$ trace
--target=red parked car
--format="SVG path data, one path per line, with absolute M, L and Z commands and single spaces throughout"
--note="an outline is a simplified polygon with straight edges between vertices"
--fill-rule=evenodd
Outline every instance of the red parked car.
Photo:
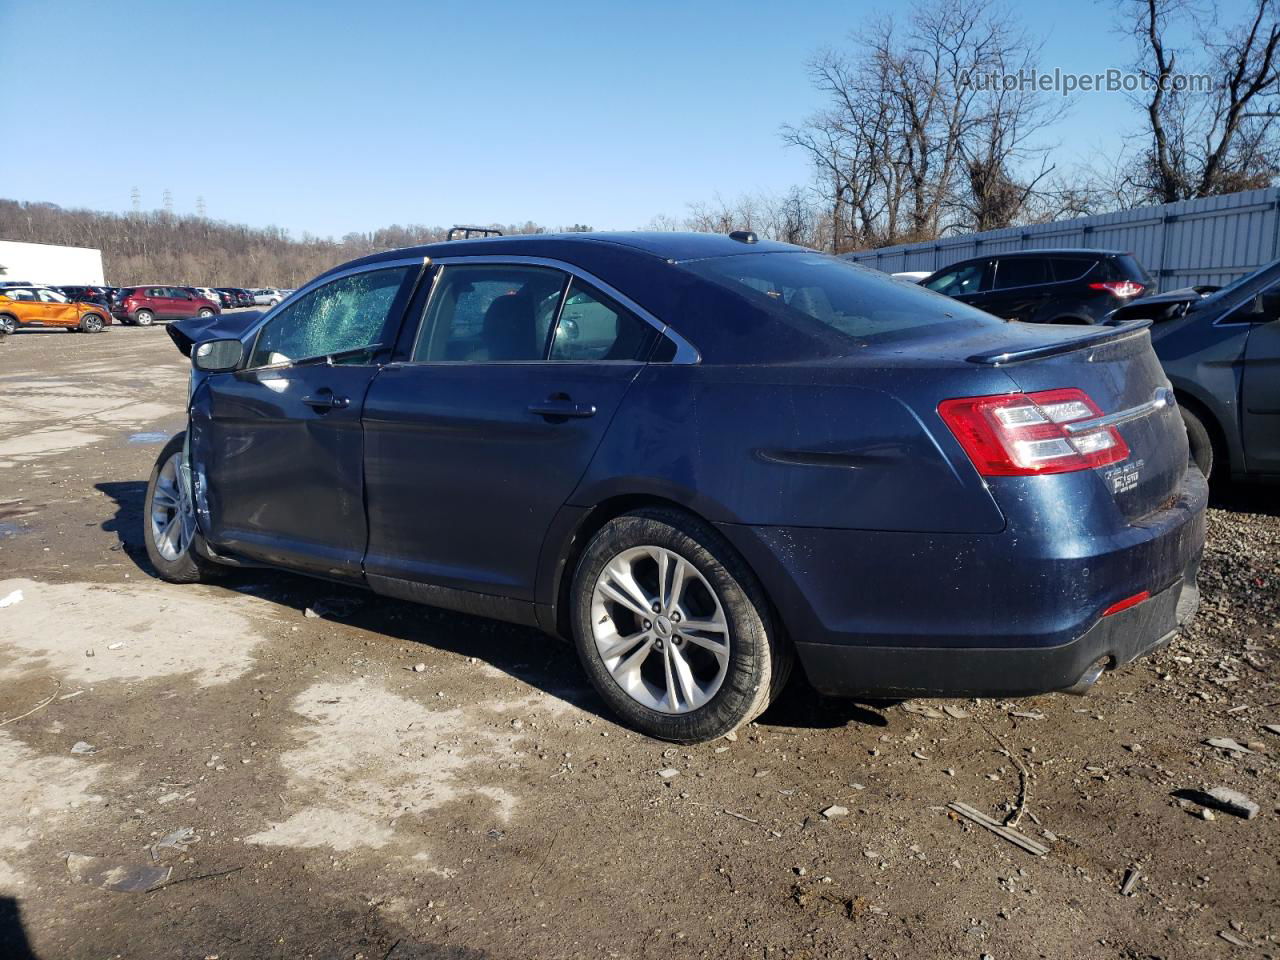
M 183 319 L 196 316 L 209 317 L 221 313 L 219 305 L 197 294 L 191 289 L 182 287 L 145 285 L 122 289 L 112 311 L 113 315 L 122 322 L 146 326 L 157 320 Z

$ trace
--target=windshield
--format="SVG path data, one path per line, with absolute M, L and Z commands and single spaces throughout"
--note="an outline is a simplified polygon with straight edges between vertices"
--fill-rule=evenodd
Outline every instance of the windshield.
M 818 253 L 762 253 L 729 256 L 686 262 L 684 268 L 740 294 L 772 313 L 781 312 L 790 318 L 819 322 L 829 329 L 861 342 L 878 342 L 940 332 L 945 329 L 1004 324 L 998 318 L 918 286 L 897 281 L 888 274 Z

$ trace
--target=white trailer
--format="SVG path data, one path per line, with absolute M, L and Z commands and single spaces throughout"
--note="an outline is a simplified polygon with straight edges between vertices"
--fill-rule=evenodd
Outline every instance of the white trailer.
M 0 282 L 27 282 L 35 284 L 64 285 L 104 285 L 105 281 L 101 251 L 97 249 L 5 240 L 0 240 L 0 266 L 5 269 L 0 275 Z

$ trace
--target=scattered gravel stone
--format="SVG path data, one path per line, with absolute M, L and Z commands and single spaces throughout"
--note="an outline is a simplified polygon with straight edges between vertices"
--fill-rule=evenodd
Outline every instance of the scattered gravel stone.
M 420 673 L 425 672 L 426 668 L 425 663 L 419 663 L 413 666 L 413 671 Z
M 669 780 L 679 775 L 680 771 L 675 768 L 666 768 L 658 771 L 658 775 L 665 780 Z
M 1245 819 L 1252 819 L 1257 816 L 1260 811 L 1260 806 L 1242 793 L 1225 787 L 1216 787 L 1208 791 L 1208 796 L 1217 802 L 1219 809 Z
M 1229 737 L 1214 737 L 1203 741 L 1208 745 L 1217 748 L 1240 753 L 1252 753 L 1253 751 Z
M 89 755 L 96 752 L 96 747 L 84 741 L 77 741 L 71 749 L 71 753 L 81 755 Z
M 821 815 L 827 819 L 832 819 L 848 815 L 849 811 L 846 807 L 839 805 L 833 805 L 821 811 Z

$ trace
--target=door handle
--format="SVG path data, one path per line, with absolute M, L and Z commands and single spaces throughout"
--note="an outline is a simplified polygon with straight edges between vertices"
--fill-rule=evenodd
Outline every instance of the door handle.
M 304 396 L 301 401 L 306 405 L 318 410 L 344 409 L 349 406 L 349 398 L 337 396 L 327 389 L 323 389 L 315 396 Z
M 555 396 L 539 403 L 531 404 L 528 408 L 529 413 L 552 419 L 585 418 L 594 416 L 597 411 L 596 405 L 592 404 L 575 402 L 564 396 Z

